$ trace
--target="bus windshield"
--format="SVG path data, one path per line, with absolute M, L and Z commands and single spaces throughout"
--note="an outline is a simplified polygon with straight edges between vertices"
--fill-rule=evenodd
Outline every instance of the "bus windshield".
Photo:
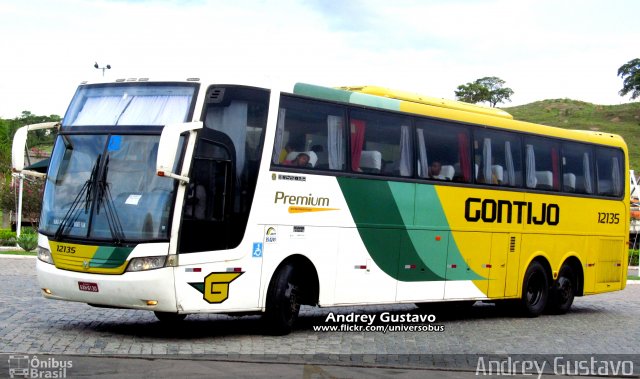
M 81 86 L 75 95 L 63 121 L 63 127 L 90 126 L 98 125 L 103 126 L 132 125 L 163 126 L 169 123 L 186 121 L 192 102 L 196 87 L 191 85 L 157 85 L 146 83 L 116 83 L 118 84 Z
M 171 208 L 174 196 L 175 182 L 168 178 L 157 176 L 155 168 L 159 135 L 59 135 L 52 154 L 50 168 L 45 189 L 41 219 L 41 232 L 57 239 L 64 238 L 107 240 L 118 242 L 161 240 L 168 240 Z

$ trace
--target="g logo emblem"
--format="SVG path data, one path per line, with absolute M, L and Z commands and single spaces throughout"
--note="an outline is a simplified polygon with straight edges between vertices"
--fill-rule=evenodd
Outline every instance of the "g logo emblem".
M 243 274 L 242 272 L 220 272 L 218 273 L 211 273 L 205 277 L 203 296 L 206 301 L 210 303 L 222 303 L 228 298 L 229 292 L 229 284 Z

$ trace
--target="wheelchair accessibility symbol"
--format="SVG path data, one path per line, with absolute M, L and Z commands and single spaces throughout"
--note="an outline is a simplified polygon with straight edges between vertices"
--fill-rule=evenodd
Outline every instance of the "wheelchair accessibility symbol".
M 252 257 L 262 257 L 263 251 L 263 243 L 261 242 L 255 242 L 257 243 L 253 243 Z

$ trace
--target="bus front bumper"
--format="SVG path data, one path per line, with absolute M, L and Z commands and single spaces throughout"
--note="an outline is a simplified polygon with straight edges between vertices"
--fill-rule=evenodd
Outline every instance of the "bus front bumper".
M 177 312 L 173 268 L 169 267 L 141 272 L 129 272 L 119 275 L 91 274 L 58 269 L 54 265 L 45 263 L 37 259 L 36 267 L 38 280 L 42 295 L 46 298 L 51 299 L 82 302 L 94 305 L 121 308 L 137 309 L 166 312 Z

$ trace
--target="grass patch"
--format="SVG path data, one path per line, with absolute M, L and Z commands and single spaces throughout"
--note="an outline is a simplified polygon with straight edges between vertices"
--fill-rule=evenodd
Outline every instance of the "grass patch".
M 38 254 L 34 251 L 29 251 L 29 252 L 22 250 L 17 250 L 13 251 L 0 251 L 0 254 L 3 255 L 14 255 L 31 256 L 35 256 Z
M 640 280 L 640 276 L 629 276 L 628 275 L 627 280 Z
M 585 102 L 567 99 L 553 99 L 540 101 L 520 106 L 503 108 L 518 120 L 525 121 L 569 129 L 594 130 L 621 135 L 625 140 L 629 149 L 630 168 L 640 172 L 640 102 L 616 105 L 597 105 Z

